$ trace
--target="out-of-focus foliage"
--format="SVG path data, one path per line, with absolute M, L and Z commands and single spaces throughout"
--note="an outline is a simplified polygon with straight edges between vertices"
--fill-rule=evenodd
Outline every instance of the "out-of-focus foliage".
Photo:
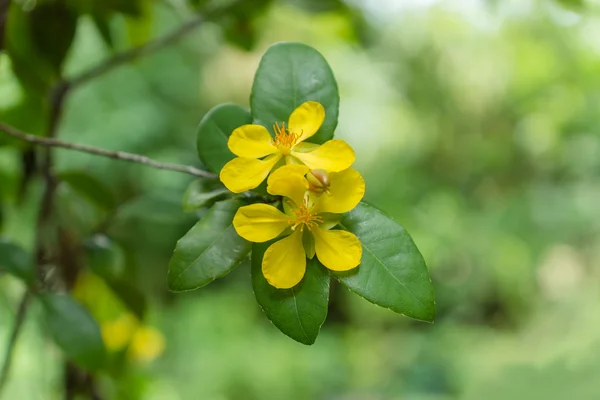
M 72 183 L 61 184 L 60 194 L 67 221 L 64 237 L 83 242 L 103 233 L 122 250 L 120 271 L 148 301 L 144 322 L 165 337 L 163 354 L 147 365 L 124 356 L 117 374 L 98 377 L 106 398 L 159 399 L 217 398 L 294 399 L 334 398 L 415 399 L 597 399 L 599 394 L 597 352 L 600 341 L 598 306 L 600 266 L 600 124 L 598 120 L 600 49 L 595 39 L 599 15 L 596 1 L 369 1 L 357 1 L 317 10 L 298 1 L 272 2 L 251 17 L 256 36 L 250 52 L 227 40 L 226 27 L 210 22 L 179 43 L 113 71 L 77 89 L 67 101 L 60 137 L 66 140 L 144 154 L 160 160 L 195 165 L 195 137 L 199 120 L 214 105 L 228 100 L 246 106 L 254 72 L 266 47 L 278 40 L 296 40 L 310 44 L 324 54 L 334 69 L 341 96 L 338 136 L 356 148 L 359 169 L 369 184 L 368 199 L 408 228 L 431 270 L 436 291 L 437 321 L 434 325 L 415 324 L 384 309 L 375 308 L 334 282 L 328 319 L 318 340 L 310 349 L 288 340 L 264 319 L 253 299 L 249 265 L 244 264 L 219 282 L 192 294 L 169 295 L 164 275 L 175 241 L 190 229 L 204 211 L 182 212 L 181 197 L 192 178 L 175 174 L 57 150 L 58 173 L 85 172 L 105 186 L 116 204 L 109 212 Z M 57 352 L 49 351 L 47 325 L 37 323 L 43 313 L 35 302 L 15 353 L 15 365 L 4 396 L 31 399 L 61 398 L 62 364 Z M 23 145 L 0 137 L 0 234 L 25 249 L 32 250 L 40 184 L 37 176 L 19 199 Z M 63 63 L 65 77 L 78 73 L 109 57 L 114 50 L 106 45 L 107 30 L 115 50 L 131 46 L 128 23 L 135 15 L 116 10 L 94 12 L 105 21 L 100 31 L 89 7 L 79 11 L 75 37 Z M 0 119 L 37 134 L 43 133 L 46 107 L 30 89 L 21 87 L 14 61 L 0 53 Z M 75 294 L 105 329 L 129 311 L 104 282 L 86 278 L 78 283 L 93 300 Z M 198 7 L 219 2 L 151 2 L 150 39 L 176 27 Z M 0 343 L 5 343 L 23 284 L 9 275 L 0 275 Z M 44 75 L 43 62 L 35 72 Z

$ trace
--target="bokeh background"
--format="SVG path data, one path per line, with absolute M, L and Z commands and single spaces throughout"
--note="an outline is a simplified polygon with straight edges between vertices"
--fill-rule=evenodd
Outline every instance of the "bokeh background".
M 356 167 L 367 179 L 367 199 L 406 226 L 427 261 L 436 291 L 437 319 L 434 324 L 417 322 L 370 304 L 335 284 L 329 316 L 316 343 L 309 348 L 285 337 L 266 319 L 253 298 L 248 265 L 243 264 L 226 277 L 196 292 L 173 295 L 166 290 L 166 269 L 175 243 L 194 223 L 203 211 L 184 212 L 181 199 L 192 177 L 65 151 L 57 151 L 57 171 L 76 180 L 84 173 L 97 190 L 114 199 L 117 209 L 108 213 L 82 192 L 61 184 L 56 209 L 74 236 L 104 241 L 117 251 L 130 282 L 147 303 L 146 319 L 138 327 L 101 279 L 87 271 L 80 276 L 75 292 L 101 322 L 108 347 L 132 341 L 121 374 L 98 376 L 101 393 L 108 399 L 188 400 L 271 399 L 407 400 L 494 399 L 592 400 L 600 398 L 600 40 L 600 2 L 589 0 L 363 0 L 334 1 L 244 1 L 247 10 L 222 22 L 207 22 L 175 44 L 105 74 L 74 91 L 67 101 L 58 137 L 64 140 L 144 154 L 159 160 L 200 166 L 195 151 L 196 128 L 204 113 L 222 101 L 247 105 L 254 72 L 265 49 L 274 42 L 293 39 L 314 46 L 329 60 L 341 93 L 340 118 L 336 136 L 349 142 L 357 152 Z M 109 19 L 114 49 L 110 48 L 89 17 L 79 17 L 75 41 L 67 56 L 65 76 L 77 74 L 118 52 L 168 33 L 192 16 L 199 1 L 146 1 L 141 17 L 116 14 Z M 39 308 L 34 303 L 15 351 L 14 367 L 3 395 L 7 399 L 59 399 L 63 394 L 62 357 L 49 339 Z M 22 193 L 22 145 L 12 142 L 0 146 L 1 234 L 31 249 L 42 181 L 35 176 Z M 16 79 L 7 56 L 0 53 L 0 119 L 39 135 L 42 117 Z M 0 274 L 0 355 L 4 350 L 23 285 L 10 276 Z M 35 7 L 34 0 L 22 2 L 23 7 Z

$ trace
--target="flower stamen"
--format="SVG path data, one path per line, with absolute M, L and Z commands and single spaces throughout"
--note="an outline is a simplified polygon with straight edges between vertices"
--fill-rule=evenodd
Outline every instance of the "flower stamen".
M 289 220 L 288 223 L 293 224 L 292 229 L 293 231 L 299 226 L 302 233 L 305 225 L 309 231 L 323 222 L 323 218 L 315 213 L 312 212 L 308 205 L 308 200 L 306 197 L 303 204 L 296 208 L 292 208 L 292 212 L 295 214 L 295 218 Z M 290 201 L 288 199 L 288 203 L 293 207 L 295 205 Z
M 289 129 L 285 127 L 285 122 L 282 122 L 281 128 L 277 122 L 273 127 L 275 134 L 274 144 L 280 151 L 284 155 L 289 155 L 292 149 L 296 144 L 301 135 L 290 131 Z

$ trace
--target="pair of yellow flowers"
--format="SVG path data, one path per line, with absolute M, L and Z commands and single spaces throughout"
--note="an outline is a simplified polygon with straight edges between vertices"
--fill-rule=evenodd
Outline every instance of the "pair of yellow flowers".
M 276 288 L 291 288 L 300 282 L 305 274 L 307 257 L 311 259 L 316 255 L 319 261 L 330 270 L 346 271 L 359 265 L 362 254 L 362 245 L 355 235 L 343 230 L 330 230 L 341 221 L 341 214 L 352 210 L 361 200 L 365 191 L 365 183 L 360 174 L 350 167 L 355 159 L 354 150 L 342 140 L 331 140 L 321 145 L 303 142 L 318 131 L 325 119 L 325 110 L 319 102 L 308 101 L 296 108 L 290 116 L 287 126 L 274 124 L 274 140 L 264 126 L 251 124 L 242 126 L 233 131 L 228 142 L 228 147 L 237 157 L 226 164 L 221 171 L 220 179 L 231 192 L 239 193 L 258 187 L 268 175 L 267 188 L 268 194 L 284 196 L 283 212 L 268 204 L 254 204 L 242 207 L 236 213 L 233 224 L 238 234 L 250 242 L 265 242 L 280 236 L 284 238 L 272 244 L 265 252 L 262 263 L 262 272 L 268 282 Z

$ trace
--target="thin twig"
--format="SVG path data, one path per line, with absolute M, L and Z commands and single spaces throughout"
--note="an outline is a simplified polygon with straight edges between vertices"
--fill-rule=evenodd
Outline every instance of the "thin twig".
M 19 304 L 17 312 L 15 316 L 13 328 L 8 342 L 2 368 L 0 371 L 0 393 L 7 381 L 12 362 L 12 358 L 14 349 L 25 318 L 31 296 L 31 292 L 27 288 Z
M 154 168 L 185 173 L 199 177 L 210 178 L 216 178 L 216 175 L 210 172 L 198 169 L 191 166 L 159 162 L 138 154 L 130 153 L 119 151 L 112 151 L 100 148 L 85 145 L 66 142 L 58 139 L 37 136 L 26 133 L 4 123 L 0 122 L 0 130 L 13 137 L 33 144 L 48 147 L 62 148 L 86 153 L 110 158 L 125 161 L 143 164 Z
M 85 83 L 99 76 L 116 67 L 131 61 L 134 59 L 166 46 L 176 41 L 198 27 L 203 21 L 200 15 L 183 24 L 177 29 L 161 38 L 143 45 L 121 53 L 114 56 L 102 63 L 68 80 L 73 88 Z
M 41 162 L 40 169 L 44 182 L 44 187 L 40 207 L 38 214 L 36 232 L 36 270 L 41 281 L 46 276 L 45 265 L 45 261 L 48 257 L 48 245 L 46 241 L 47 230 L 46 226 L 51 217 L 54 199 L 54 193 L 57 186 L 57 180 L 52 170 L 53 160 L 53 154 L 50 147 L 46 147 L 41 155 Z M 57 135 L 59 126 L 63 111 L 63 106 L 70 87 L 68 83 L 60 81 L 49 94 L 50 112 L 46 133 L 48 141 L 52 139 Z

